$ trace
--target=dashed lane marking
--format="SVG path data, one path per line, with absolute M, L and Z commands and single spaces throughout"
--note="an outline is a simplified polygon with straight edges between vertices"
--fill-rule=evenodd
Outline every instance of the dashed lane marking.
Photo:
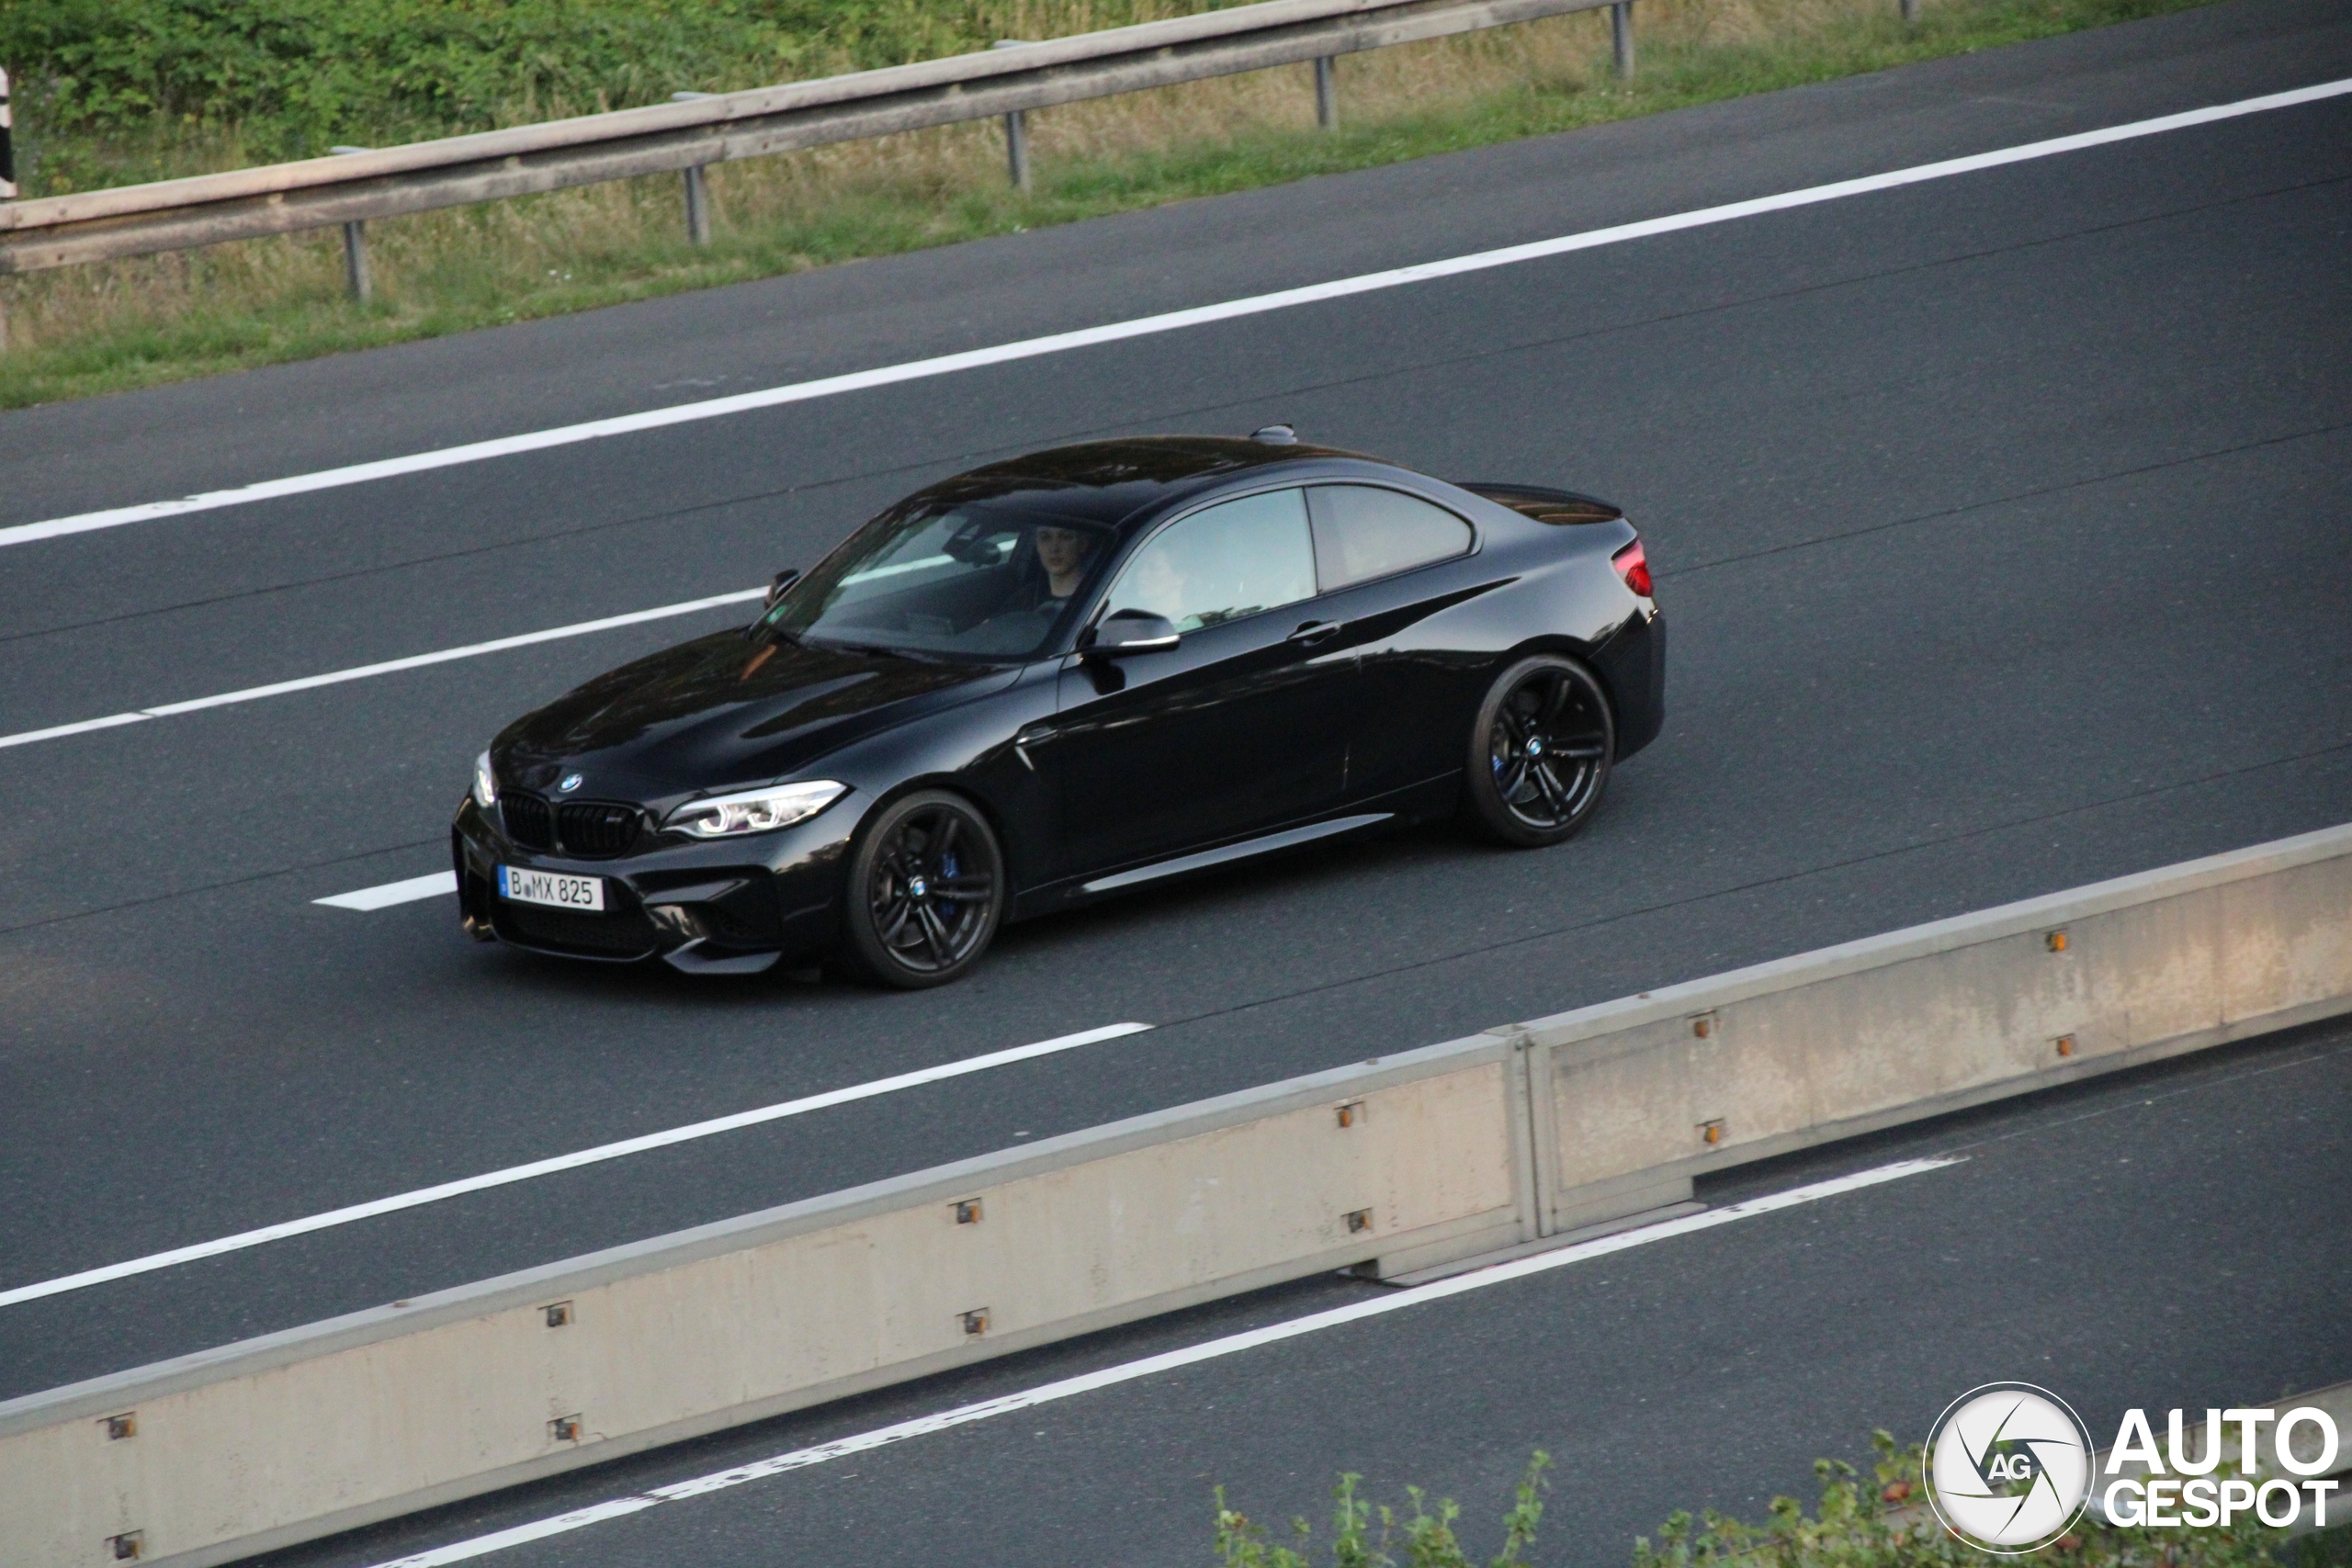
M 0 749 L 28 745 L 131 724 L 259 701 L 266 698 L 317 689 L 690 614 L 763 598 L 764 588 L 726 593 L 300 678 L 33 730 L 0 735 Z
M 311 901 L 318 905 L 359 911 L 371 911 L 434 897 L 453 895 L 458 891 L 454 871 L 442 871 L 420 876 L 364 888 Z
M 1153 1026 L 1129 1021 L 971 1057 L 473 1176 L 14 1288 L 0 1290 L 0 1308 L 480 1191 L 880 1096 L 1148 1031 Z

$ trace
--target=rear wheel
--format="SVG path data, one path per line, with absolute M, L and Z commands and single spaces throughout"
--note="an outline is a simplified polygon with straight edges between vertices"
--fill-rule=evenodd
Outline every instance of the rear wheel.
M 862 836 L 850 865 L 844 924 L 849 955 L 860 970 L 883 984 L 901 988 L 922 988 L 953 981 L 978 961 L 1001 923 L 1006 895 L 1002 856 L 996 837 L 980 813 L 958 795 L 922 790 L 883 807 Z
M 1538 847 L 1561 842 L 1579 829 L 1599 804 L 1614 760 L 1613 717 L 1600 682 L 1584 665 L 1566 657 L 1541 654 L 1517 662 L 1498 678 L 1481 706 L 1472 734 L 1465 787 L 1466 815 L 1490 836 L 1515 846 Z

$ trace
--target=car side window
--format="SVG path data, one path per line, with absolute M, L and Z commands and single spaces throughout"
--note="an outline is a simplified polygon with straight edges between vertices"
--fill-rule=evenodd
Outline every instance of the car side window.
M 1214 504 L 1174 524 L 1151 539 L 1127 565 L 1107 600 L 1105 615 L 1130 609 L 1164 616 L 1181 632 L 1189 632 L 1307 598 L 1316 592 L 1315 555 L 1303 491 L 1289 488 Z
M 1396 491 L 1364 485 L 1324 485 L 1308 490 L 1313 517 L 1313 537 L 1321 587 L 1324 592 L 1464 554 L 1471 548 L 1475 536 L 1467 522 L 1435 504 Z

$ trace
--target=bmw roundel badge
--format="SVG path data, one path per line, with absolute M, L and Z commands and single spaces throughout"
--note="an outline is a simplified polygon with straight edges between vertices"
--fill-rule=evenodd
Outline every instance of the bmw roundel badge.
M 558 786 L 560 793 L 571 793 L 580 787 L 583 782 L 583 776 L 576 772 L 566 774 L 560 781 Z

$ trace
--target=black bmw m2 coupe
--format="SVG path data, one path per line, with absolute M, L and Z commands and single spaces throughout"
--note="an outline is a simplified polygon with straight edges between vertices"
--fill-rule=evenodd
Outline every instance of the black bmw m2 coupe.
M 1280 425 L 1249 438 L 1144 437 L 1067 446 L 979 468 L 922 490 L 863 525 L 806 574 L 781 573 L 759 618 L 615 670 L 505 728 L 479 760 L 452 833 L 464 928 L 476 937 L 566 956 L 733 974 L 830 958 L 891 987 L 921 987 L 957 978 L 979 959 L 1001 923 L 1327 838 L 1453 816 L 1507 844 L 1544 847 L 1572 836 L 1599 806 L 1613 765 L 1657 735 L 1663 717 L 1664 629 L 1640 539 L 1618 509 L 1578 493 L 1521 484 L 1449 483 L 1347 452 L 1303 445 Z

